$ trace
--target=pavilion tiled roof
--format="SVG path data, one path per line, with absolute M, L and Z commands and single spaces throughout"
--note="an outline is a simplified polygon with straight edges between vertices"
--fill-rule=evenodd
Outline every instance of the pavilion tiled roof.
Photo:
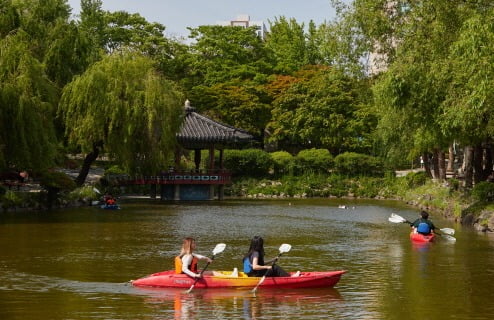
M 220 123 L 197 113 L 194 108 L 190 106 L 188 99 L 185 103 L 185 110 L 186 114 L 182 125 L 177 137 L 178 142 L 185 148 L 190 149 L 199 149 L 206 148 L 212 145 L 216 147 L 222 147 L 233 146 L 246 143 L 251 141 L 255 138 L 244 130 L 236 128 L 232 126 Z

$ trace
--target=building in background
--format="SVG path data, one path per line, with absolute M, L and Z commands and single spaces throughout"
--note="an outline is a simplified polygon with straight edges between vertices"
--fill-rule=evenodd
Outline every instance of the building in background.
M 246 28 L 251 27 L 256 27 L 256 34 L 264 40 L 267 32 L 267 29 L 263 21 L 256 21 L 250 20 L 250 16 L 246 14 L 239 14 L 234 20 L 226 21 L 219 21 L 218 20 L 217 25 L 224 26 L 238 26 Z

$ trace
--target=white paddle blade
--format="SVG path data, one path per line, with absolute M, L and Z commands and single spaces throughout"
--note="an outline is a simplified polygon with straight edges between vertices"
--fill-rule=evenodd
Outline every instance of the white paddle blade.
M 394 213 L 392 213 L 390 217 L 389 216 L 388 221 L 395 223 L 402 223 L 407 222 L 405 221 L 407 220 L 402 217 Z
M 226 246 L 226 244 L 222 243 L 217 244 L 216 246 L 213 250 L 213 255 L 216 255 L 224 251 L 224 250 Z
M 444 233 L 449 235 L 453 235 L 455 234 L 455 230 L 451 228 L 441 228 L 440 231 Z
M 443 238 L 447 240 L 452 242 L 456 242 L 456 238 L 448 235 L 442 235 Z
M 101 193 L 97 188 L 93 187 L 93 191 L 96 193 L 101 194 Z
M 291 245 L 289 244 L 282 244 L 279 249 L 280 254 L 288 252 L 291 250 Z

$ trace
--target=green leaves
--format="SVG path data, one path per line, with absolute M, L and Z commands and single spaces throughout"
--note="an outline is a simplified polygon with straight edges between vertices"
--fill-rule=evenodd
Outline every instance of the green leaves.
M 279 84 L 272 83 L 270 87 L 275 90 L 273 94 L 274 99 L 272 112 L 273 118 L 267 129 L 272 133 L 270 140 L 278 143 L 282 146 L 297 145 L 309 148 L 326 148 L 337 154 L 342 150 L 353 150 L 366 139 L 367 128 L 359 125 L 361 117 L 367 114 L 357 112 L 366 103 L 357 92 L 357 88 L 361 89 L 358 83 L 334 69 L 320 67 L 322 68 L 310 68 L 299 73 L 288 82 L 283 78 L 278 78 Z M 278 87 L 285 89 L 282 90 L 274 89 Z
M 142 171 L 153 174 L 167 159 L 175 144 L 175 135 L 181 123 L 181 107 L 184 98 L 173 83 L 163 78 L 154 68 L 154 61 L 137 54 L 124 53 L 112 55 L 95 64 L 84 74 L 65 87 L 60 104 L 59 113 L 66 126 L 66 133 L 69 143 L 80 146 L 85 153 L 91 151 L 94 143 L 102 140 L 106 152 L 113 156 L 117 162 L 130 172 Z
M 449 57 L 452 65 L 452 81 L 448 89 L 448 97 L 444 102 L 443 107 L 444 113 L 441 119 L 441 123 L 445 131 L 453 132 L 458 140 L 468 142 L 482 141 L 494 134 L 494 119 L 492 115 L 494 110 L 494 57 L 494 49 L 488 43 L 494 42 L 494 12 L 492 9 L 486 12 L 473 14 L 470 19 L 466 20 L 461 30 L 457 41 L 453 42 L 451 53 Z
M 0 40 L 0 95 L 0 147 L 0 164 L 14 165 L 20 168 L 45 168 L 52 164 L 54 156 L 56 142 L 54 132 L 52 117 L 56 100 L 55 89 L 44 75 L 41 63 L 32 55 L 28 47 L 28 37 L 22 30 L 16 33 Z

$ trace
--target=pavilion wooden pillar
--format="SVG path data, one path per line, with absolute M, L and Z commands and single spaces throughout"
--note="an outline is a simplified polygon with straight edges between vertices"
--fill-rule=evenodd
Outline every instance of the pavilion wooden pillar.
M 224 196 L 224 184 L 222 184 L 218 186 L 218 200 L 223 200 Z M 219 164 L 221 171 L 224 169 L 224 164 L 223 159 L 224 149 L 220 149 L 219 152 L 220 152 L 219 157 Z
M 180 168 L 181 151 L 180 147 L 176 147 L 175 154 L 175 170 L 179 170 Z M 174 184 L 174 200 L 180 200 L 180 185 L 178 184 Z
M 214 145 L 211 145 L 209 149 L 209 170 L 208 174 L 213 174 L 214 167 L 215 165 L 214 152 L 215 148 Z M 214 198 L 214 185 L 212 184 L 210 185 L 209 196 L 210 200 L 213 200 Z
M 195 168 L 196 172 L 199 172 L 200 168 L 201 158 L 201 149 L 195 149 L 194 152 L 194 156 Z

